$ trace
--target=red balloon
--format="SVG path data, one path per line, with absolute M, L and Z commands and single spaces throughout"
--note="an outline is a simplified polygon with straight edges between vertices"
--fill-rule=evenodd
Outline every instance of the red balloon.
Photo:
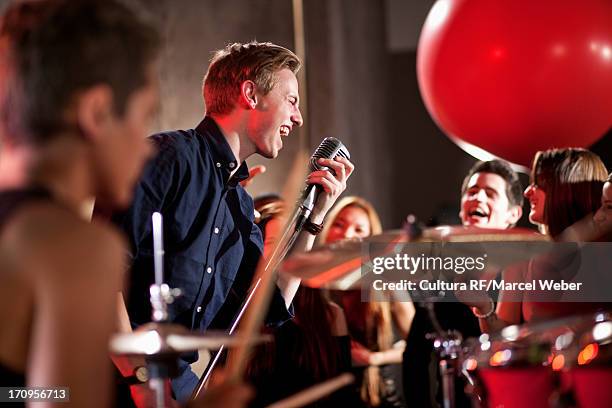
M 446 134 L 461 145 L 466 142 L 512 162 L 529 166 L 536 151 L 556 147 L 588 147 L 612 128 L 612 0 L 439 0 L 433 6 L 422 29 L 417 56 L 417 72 L 421 93 L 429 113 Z

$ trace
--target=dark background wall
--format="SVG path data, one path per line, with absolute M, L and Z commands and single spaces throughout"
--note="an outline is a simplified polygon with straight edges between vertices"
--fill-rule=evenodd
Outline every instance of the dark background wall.
M 305 0 L 306 62 L 309 133 L 293 132 L 279 158 L 273 161 L 257 158 L 250 159 L 249 164 L 265 164 L 269 170 L 249 187 L 252 196 L 267 192 L 280 192 L 302 139 L 311 150 L 326 136 L 337 136 L 349 147 L 357 169 L 349 184 L 348 193 L 361 195 L 373 202 L 380 212 L 385 228 L 399 227 L 407 214 L 414 213 L 425 222 L 434 216 L 442 223 L 458 222 L 456 216 L 460 182 L 474 160 L 443 135 L 427 114 L 420 97 L 416 77 L 416 47 L 420 30 L 433 0 Z M 194 127 L 202 117 L 204 110 L 201 94 L 201 83 L 212 51 L 234 41 L 270 41 L 294 49 L 292 6 L 291 0 L 124 0 L 155 23 L 165 37 L 165 45 L 161 59 L 161 111 L 153 130 Z M 594 148 L 611 167 L 612 137 L 608 136 Z M 0 7 L 8 1 L 0 0 Z

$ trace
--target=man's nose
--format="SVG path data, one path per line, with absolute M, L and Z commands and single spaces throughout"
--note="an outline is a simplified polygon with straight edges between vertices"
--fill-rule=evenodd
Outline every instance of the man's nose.
M 482 189 L 478 191 L 476 195 L 477 200 L 481 202 L 485 202 L 487 199 L 487 195 L 485 190 L 483 189 Z
M 525 196 L 523 197 L 529 198 L 533 193 L 534 187 L 531 183 L 525 190 L 523 195 Z
M 291 115 L 291 120 L 296 126 L 301 127 L 303 124 L 303 119 L 299 108 L 296 108 L 296 109 L 292 116 Z

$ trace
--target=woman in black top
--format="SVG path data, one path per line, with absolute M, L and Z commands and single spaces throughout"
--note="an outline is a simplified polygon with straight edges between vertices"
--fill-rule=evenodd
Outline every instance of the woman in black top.
M 320 290 L 300 286 L 293 301 L 295 318 L 277 328 L 267 329 L 274 336 L 274 342 L 257 347 L 247 371 L 247 377 L 257 390 L 257 395 L 251 406 L 264 406 L 292 395 L 316 384 L 330 379 L 350 370 L 351 366 L 350 349 L 350 342 L 343 312 L 338 306 L 325 298 Z M 258 212 L 258 224 L 264 234 L 265 252 L 269 250 L 272 242 L 281 227 L 278 216 L 284 208 L 282 200 L 277 196 L 255 199 L 255 207 Z M 317 407 L 348 406 L 359 406 L 360 402 L 356 390 L 350 385 L 310 405 Z

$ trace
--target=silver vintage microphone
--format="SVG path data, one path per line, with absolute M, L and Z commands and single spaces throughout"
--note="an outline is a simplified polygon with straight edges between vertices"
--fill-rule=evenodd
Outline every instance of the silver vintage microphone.
M 333 170 L 319 164 L 318 159 L 322 158 L 331 159 L 340 156 L 350 160 L 350 154 L 348 150 L 341 141 L 333 137 L 327 137 L 319 145 L 314 152 L 309 161 L 309 168 L 310 172 L 321 170 L 328 170 L 333 172 Z M 301 197 L 298 202 L 300 214 L 296 225 L 296 229 L 300 229 L 311 214 L 318 195 L 322 188 L 318 185 L 313 185 L 309 184 L 305 188 Z

